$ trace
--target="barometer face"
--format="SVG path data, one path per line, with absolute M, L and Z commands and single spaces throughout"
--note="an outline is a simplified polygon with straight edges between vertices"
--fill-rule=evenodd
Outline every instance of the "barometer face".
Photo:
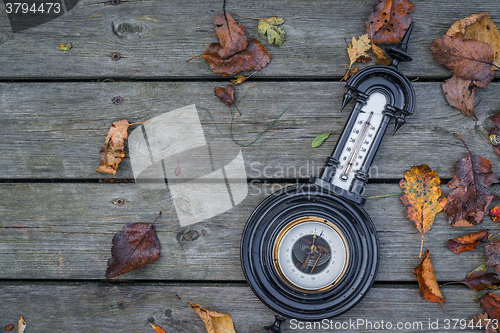
M 298 290 L 320 291 L 333 285 L 345 271 L 348 257 L 348 252 L 345 240 L 339 229 L 333 224 L 327 220 L 312 216 L 308 216 L 291 221 L 278 235 L 274 243 L 273 252 L 275 267 L 280 277 L 292 287 Z

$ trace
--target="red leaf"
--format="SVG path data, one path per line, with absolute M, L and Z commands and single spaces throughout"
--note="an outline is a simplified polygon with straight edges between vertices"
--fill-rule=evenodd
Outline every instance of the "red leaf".
M 133 223 L 124 226 L 122 231 L 118 232 L 113 238 L 113 245 L 111 250 L 112 256 L 107 262 L 106 278 L 109 279 L 147 265 L 154 262 L 158 259 L 160 250 L 160 245 L 152 224 L 144 223 Z
M 481 241 L 485 242 L 488 238 L 488 234 L 489 232 L 487 228 L 485 230 L 460 237 L 453 239 L 448 240 L 447 245 L 448 249 L 453 252 L 458 254 L 459 253 L 467 251 L 472 251 L 479 243 Z
M 486 273 L 487 269 L 485 265 L 482 265 L 477 268 L 469 273 L 467 275 L 464 279 L 459 281 L 465 284 L 471 289 L 477 292 L 490 288 L 491 289 L 497 289 L 497 286 L 493 285 L 500 281 L 497 277 L 497 274 L 493 273 Z
M 386 44 L 397 43 L 401 41 L 406 31 L 411 23 L 411 19 L 409 15 L 414 9 L 413 4 L 407 0 L 378 0 L 373 4 L 372 12 L 368 17 L 366 23 L 366 32 L 374 43 L 379 44 Z

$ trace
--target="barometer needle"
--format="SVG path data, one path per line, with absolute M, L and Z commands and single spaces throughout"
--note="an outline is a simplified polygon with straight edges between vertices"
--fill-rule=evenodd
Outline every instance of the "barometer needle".
M 316 260 L 310 272 L 311 275 L 313 271 L 322 253 L 320 252 L 317 259 Z

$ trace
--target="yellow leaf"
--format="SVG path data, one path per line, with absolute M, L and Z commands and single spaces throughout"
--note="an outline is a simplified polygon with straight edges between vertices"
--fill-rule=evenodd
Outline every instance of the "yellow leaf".
M 26 328 L 26 323 L 22 316 L 18 322 L 18 333 L 24 333 L 24 332 Z
M 247 80 L 248 78 L 247 76 L 240 74 L 235 76 L 235 79 L 231 79 L 231 83 L 232 82 L 237 85 L 238 84 L 239 84 Z
M 446 34 L 449 36 L 458 36 L 465 40 L 476 40 L 490 44 L 495 54 L 492 70 L 500 70 L 500 32 L 489 16 L 489 12 L 481 12 L 457 21 L 449 29 Z
M 151 325 L 153 329 L 156 333 L 166 333 L 165 330 L 161 327 L 157 325 L 155 325 L 151 323 Z
M 285 40 L 285 30 L 277 26 L 284 23 L 284 19 L 280 17 L 271 17 L 269 18 L 259 19 L 258 30 L 259 35 L 262 36 L 266 33 L 268 37 L 268 41 L 270 44 L 274 43 L 278 46 L 282 45 Z
M 371 48 L 370 40 L 367 33 L 357 38 L 353 36 L 351 44 L 348 47 L 347 51 L 350 59 L 350 63 L 349 70 L 354 62 L 358 61 L 367 62 L 365 61 L 371 59 L 366 52 L 368 50 Z
M 235 333 L 232 318 L 227 314 L 220 313 L 215 311 L 208 310 L 201 308 L 199 304 L 195 305 L 189 302 L 188 303 L 192 309 L 198 314 L 205 324 L 205 327 L 208 333 Z
M 62 51 L 68 51 L 72 48 L 72 44 L 69 42 L 65 42 L 67 43 L 62 43 L 56 48 Z

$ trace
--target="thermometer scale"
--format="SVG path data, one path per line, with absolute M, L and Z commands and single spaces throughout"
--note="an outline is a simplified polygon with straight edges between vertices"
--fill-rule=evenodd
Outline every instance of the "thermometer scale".
M 397 68 L 400 61 L 412 61 L 406 52 L 413 24 L 411 24 L 401 42 L 386 51 L 393 60 L 389 66 L 368 66 L 349 79 L 342 103 L 342 110 L 353 100 L 354 105 L 346 124 L 331 155 L 327 159 L 318 177 L 312 180 L 312 184 L 286 187 L 266 198 L 251 214 L 243 232 L 241 246 L 241 259 L 243 271 L 251 289 L 262 302 L 278 314 L 274 325 L 264 327 L 268 332 L 281 333 L 280 325 L 286 317 L 307 321 L 316 321 L 337 316 L 354 307 L 366 294 L 375 280 L 379 262 L 379 242 L 373 222 L 362 206 L 366 200 L 362 196 L 372 162 L 390 121 L 395 120 L 394 134 L 405 122 L 406 116 L 413 114 L 415 106 L 415 94 L 411 83 Z

